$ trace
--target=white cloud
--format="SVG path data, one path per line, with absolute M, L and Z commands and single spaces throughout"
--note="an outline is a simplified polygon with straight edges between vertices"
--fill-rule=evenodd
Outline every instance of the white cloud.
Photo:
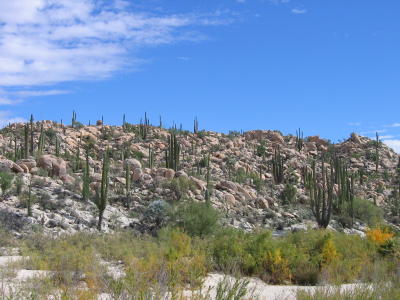
M 290 11 L 294 14 L 303 14 L 307 13 L 307 10 L 305 9 L 301 9 L 295 8 Z
M 400 153 L 400 140 L 392 139 L 388 139 L 390 140 L 384 140 L 383 143 L 384 143 L 398 153 Z
M 11 116 L 11 112 L 7 111 L 0 111 L 0 128 L 2 128 L 6 126 L 11 123 L 27 122 L 26 121 L 24 118 L 16 117 Z
M 378 137 L 382 140 L 387 139 L 392 139 L 396 136 L 394 135 L 383 135 L 381 136 Z
M 400 123 L 394 123 L 392 124 L 383 126 L 386 127 L 400 127 Z
M 193 30 L 194 25 L 206 26 L 226 24 L 232 21 L 224 17 L 224 11 L 206 15 L 187 14 L 177 15 L 157 15 L 132 10 L 128 0 L 14 0 L 12 1 L 0 1 L 0 86 L 10 88 L 49 86 L 63 82 L 85 80 L 104 79 L 123 69 L 132 70 L 141 61 L 131 54 L 141 47 L 172 43 L 183 40 L 199 40 L 205 37 Z M 23 97 L 51 95 L 55 90 L 49 91 L 24 91 L 6 94 Z M 13 97 L 6 97 L 2 104 L 7 104 Z

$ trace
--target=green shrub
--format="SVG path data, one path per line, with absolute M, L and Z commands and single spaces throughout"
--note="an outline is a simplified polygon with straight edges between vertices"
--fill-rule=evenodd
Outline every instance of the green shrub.
M 174 200 L 178 201 L 182 199 L 182 197 L 186 196 L 189 190 L 194 190 L 195 188 L 194 182 L 189 178 L 182 176 L 181 177 L 175 178 L 163 184 L 164 188 L 168 188 L 169 189 L 173 192 L 174 196 Z
M 212 233 L 216 228 L 219 216 L 218 212 L 211 206 L 203 202 L 197 202 L 192 201 L 179 205 L 174 215 L 174 224 L 182 228 L 185 232 L 191 236 L 198 236 L 203 237 Z
M 295 203 L 297 194 L 297 189 L 294 185 L 290 184 L 285 184 L 284 190 L 281 192 L 280 197 L 284 205 Z
M 13 178 L 14 180 L 14 175 L 8 172 L 6 172 L 2 171 L 1 173 L 0 171 L 0 186 L 2 190 L 2 194 L 4 195 L 11 186 L 12 184 Z
M 370 226 L 373 226 L 382 222 L 383 218 L 383 213 L 381 209 L 373 204 L 373 203 L 367 200 L 358 198 L 355 198 L 354 201 L 353 205 L 354 213 L 354 217 L 366 223 Z

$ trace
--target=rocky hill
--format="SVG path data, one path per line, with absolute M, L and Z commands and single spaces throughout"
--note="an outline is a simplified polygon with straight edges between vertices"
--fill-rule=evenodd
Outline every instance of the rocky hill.
M 97 125 L 84 126 L 76 121 L 72 127 L 49 121 L 12 124 L 0 131 L 0 171 L 14 174 L 11 186 L 7 186 L 7 179 L 1 179 L 3 192 L 0 204 L 0 223 L 17 234 L 41 229 L 50 234 L 86 230 L 95 231 L 98 211 L 94 200 L 102 182 L 102 163 L 105 152 L 110 157 L 108 203 L 104 213 L 103 230 L 112 231 L 118 228 L 132 228 L 139 231 L 152 231 L 166 222 L 166 207 L 191 199 L 210 203 L 220 211 L 222 223 L 248 230 L 261 227 L 276 231 L 297 229 L 316 225 L 311 205 L 309 181 L 306 174 L 315 173 L 315 186 L 329 193 L 325 186 L 338 173 L 323 173 L 322 168 L 333 170 L 333 163 L 338 161 L 346 177 L 342 184 L 335 179 L 332 190 L 333 204 L 330 226 L 338 230 L 357 231 L 368 225 L 362 220 L 358 220 L 354 212 L 348 213 L 334 205 L 343 194 L 343 186 L 350 186 L 350 199 L 364 199 L 381 208 L 388 223 L 398 224 L 399 199 L 398 155 L 384 144 L 353 134 L 342 143 L 334 144 L 317 136 L 302 138 L 301 134 L 284 136 L 280 132 L 256 130 L 243 133 L 233 132 L 227 134 L 204 131 L 193 133 L 176 129 L 165 129 L 149 125 L 147 121 L 140 125 L 108 126 L 98 120 Z M 82 195 L 85 184 L 89 185 L 89 196 L 86 201 Z M 31 202 L 31 217 L 26 213 Z M 356 220 L 350 222 L 346 216 Z

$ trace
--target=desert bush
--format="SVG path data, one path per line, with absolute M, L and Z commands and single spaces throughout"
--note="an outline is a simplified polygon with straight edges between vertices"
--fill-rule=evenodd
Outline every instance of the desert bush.
M 14 175 L 8 172 L 1 171 L 0 174 L 0 185 L 2 192 L 3 196 L 11 186 L 14 178 Z
M 170 212 L 171 208 L 170 206 L 166 201 L 162 200 L 158 200 L 151 202 L 144 212 L 143 219 L 142 221 L 150 226 L 152 229 L 157 230 L 165 226 L 169 221 L 171 213 Z
M 198 236 L 203 237 L 212 233 L 216 228 L 219 216 L 217 211 L 210 205 L 203 202 L 199 202 L 189 201 L 178 206 L 172 217 L 172 224 L 181 228 L 188 234 L 191 236 Z
M 373 203 L 367 200 L 358 198 L 355 198 L 354 201 L 353 205 L 354 213 L 355 218 L 356 218 L 366 223 L 371 226 L 373 226 L 382 222 L 383 218 L 383 214 L 381 209 L 373 204 Z
M 280 195 L 280 197 L 284 205 L 295 203 L 297 194 L 297 189 L 294 185 L 290 184 L 285 184 L 285 186 L 283 190 Z
M 181 177 L 175 178 L 163 184 L 163 187 L 169 189 L 173 192 L 174 196 L 174 200 L 178 201 L 182 199 L 189 191 L 190 190 L 195 190 L 195 186 L 193 181 L 189 178 L 182 176 Z

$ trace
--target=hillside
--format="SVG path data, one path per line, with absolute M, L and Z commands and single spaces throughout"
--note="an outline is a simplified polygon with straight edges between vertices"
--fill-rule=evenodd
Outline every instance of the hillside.
M 247 230 L 266 228 L 277 232 L 317 226 L 310 204 L 310 174 L 315 174 L 314 190 L 319 188 L 329 194 L 329 187 L 325 187 L 332 178 L 332 217 L 329 223 L 330 227 L 347 232 L 360 232 L 368 225 L 368 219 L 364 219 L 363 210 L 370 208 L 364 201 L 361 205 L 359 199 L 363 199 L 382 209 L 386 220 L 395 226 L 399 221 L 398 170 L 398 155 L 384 144 L 353 134 L 345 141 L 335 144 L 319 137 L 283 136 L 280 132 L 255 130 L 243 133 L 233 132 L 226 134 L 204 131 L 193 133 L 177 129 L 169 130 L 151 126 L 146 119 L 144 124 L 117 126 L 102 125 L 101 120 L 94 126 L 85 126 L 75 121 L 74 126 L 67 126 L 50 121 L 21 124 L 12 124 L 1 130 L 0 137 L 1 160 L 0 169 L 15 175 L 11 187 L 5 186 L 0 204 L 0 222 L 7 228 L 18 234 L 40 229 L 49 234 L 57 234 L 61 232 L 96 231 L 98 210 L 94 202 L 96 191 L 101 187 L 103 158 L 106 151 L 110 159 L 109 170 L 108 204 L 105 210 L 101 229 L 108 232 L 120 228 L 131 228 L 140 232 L 153 232 L 168 221 L 167 207 L 192 199 L 196 201 L 211 203 L 220 213 L 222 223 Z M 31 217 L 27 214 L 30 182 L 31 186 Z M 88 199 L 83 200 L 84 181 L 89 187 Z M 84 180 L 86 171 L 88 163 L 88 180 Z M 322 173 L 322 157 L 326 173 Z M 355 204 L 345 204 L 350 198 Z M 344 201 L 342 206 L 338 206 L 339 201 Z

